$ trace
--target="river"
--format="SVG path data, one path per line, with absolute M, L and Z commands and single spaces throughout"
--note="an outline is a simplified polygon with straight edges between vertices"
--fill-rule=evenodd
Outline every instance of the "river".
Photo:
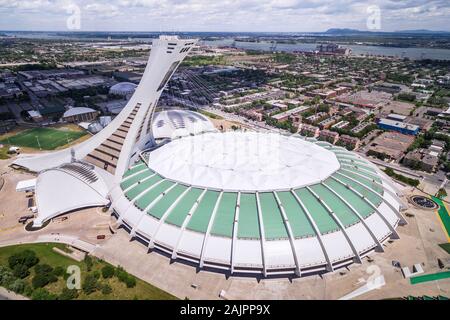
M 369 55 L 395 57 L 399 58 L 404 57 L 412 59 L 425 59 L 446 60 L 450 60 L 450 49 L 424 48 L 403 48 L 379 46 L 355 45 L 344 45 L 352 50 L 352 55 L 358 56 L 361 55 Z M 244 42 L 238 41 L 234 42 L 233 39 L 222 39 L 224 40 L 202 41 L 202 44 L 214 46 L 230 46 L 234 44 L 237 48 L 252 50 L 270 51 L 273 44 L 269 42 Z M 281 43 L 276 45 L 276 51 L 294 52 L 295 51 L 306 51 L 310 52 L 315 50 L 317 44 L 313 43 L 305 43 L 289 44 Z
M 409 58 L 414 60 L 419 59 L 450 60 L 450 49 L 445 49 L 418 47 L 404 48 L 380 46 L 360 45 L 344 45 L 352 50 L 352 55 L 357 56 L 365 55 L 382 56 L 402 58 L 403 57 Z M 234 44 L 237 48 L 253 50 L 271 51 L 272 43 L 268 41 L 254 42 L 248 42 L 236 41 L 232 38 L 225 38 L 225 39 L 206 41 L 201 41 L 202 44 L 213 46 L 230 46 Z M 9 36 L 16 36 L 21 38 L 42 39 L 67 40 L 78 40 L 98 42 L 109 40 L 105 38 L 67 36 L 61 34 L 40 32 L 31 33 L 22 33 L 4 32 Z M 293 52 L 296 51 L 314 51 L 317 45 L 316 43 L 298 43 L 294 44 L 278 43 L 275 51 Z M 140 38 L 136 37 L 131 40 L 146 43 L 150 42 L 154 39 L 148 38 Z M 123 41 L 127 39 L 115 39 L 113 41 Z

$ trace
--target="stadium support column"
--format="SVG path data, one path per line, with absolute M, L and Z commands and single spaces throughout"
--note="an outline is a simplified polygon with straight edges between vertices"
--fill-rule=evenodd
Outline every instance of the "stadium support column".
M 122 148 L 115 172 L 116 179 L 116 183 L 120 182 L 122 176 L 127 169 L 131 158 L 138 150 L 138 148 L 144 146 L 149 139 L 153 139 L 152 124 L 153 114 L 159 99 L 165 87 L 181 63 L 195 44 L 197 40 L 182 40 L 177 37 L 163 36 L 158 39 L 153 41 L 151 52 L 146 69 L 139 85 L 129 103 L 133 104 L 140 104 L 141 106 L 132 122 Z

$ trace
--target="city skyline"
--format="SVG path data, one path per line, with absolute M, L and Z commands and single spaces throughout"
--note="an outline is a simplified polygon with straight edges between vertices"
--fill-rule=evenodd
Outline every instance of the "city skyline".
M 415 29 L 427 29 L 437 31 L 450 31 L 447 22 L 450 16 L 450 3 L 440 0 L 428 1 L 416 0 L 397 2 L 385 0 L 362 3 L 351 0 L 335 1 L 331 4 L 322 0 L 307 1 L 289 0 L 267 0 L 259 1 L 251 0 L 239 1 L 229 0 L 214 4 L 204 0 L 125 0 L 103 1 L 81 0 L 36 0 L 10 1 L 0 0 L 0 29 L 14 31 L 161 31 L 188 32 L 192 31 L 233 32 L 321 32 L 331 28 L 349 28 L 361 30 L 389 32 L 394 31 Z M 379 20 L 378 24 L 370 25 L 375 20 Z

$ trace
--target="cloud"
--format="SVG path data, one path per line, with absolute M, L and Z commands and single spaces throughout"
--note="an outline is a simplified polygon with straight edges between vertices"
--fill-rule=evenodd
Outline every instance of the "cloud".
M 450 28 L 450 0 L 374 0 L 369 3 L 356 0 L 337 0 L 333 1 L 317 0 L 223 0 L 219 1 L 209 0 L 19 0 L 0 0 L 0 29 L 28 29 L 60 30 L 64 28 L 64 20 L 68 18 L 66 10 L 69 4 L 76 4 L 81 10 L 82 25 L 84 30 L 143 31 L 167 30 L 202 31 L 322 31 L 333 27 L 365 29 L 368 15 L 366 10 L 369 5 L 377 5 L 381 8 L 382 30 L 387 31 L 411 28 L 415 29 L 424 28 L 440 30 Z
M 84 9 L 86 14 L 89 15 L 94 15 L 98 17 L 105 17 L 109 18 L 117 16 L 120 14 L 119 8 L 115 5 L 111 4 L 93 3 L 91 3 L 86 5 L 82 8 Z

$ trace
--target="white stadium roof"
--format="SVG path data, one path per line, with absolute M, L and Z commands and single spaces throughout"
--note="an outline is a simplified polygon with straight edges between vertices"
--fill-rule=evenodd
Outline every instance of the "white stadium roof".
M 101 174 L 92 166 L 81 163 L 69 163 L 59 167 L 41 172 L 38 177 L 36 185 L 36 204 L 38 208 L 38 215 L 34 222 L 35 225 L 41 225 L 46 221 L 61 214 L 77 209 L 98 206 L 106 206 L 109 202 L 107 199 L 108 189 Z
M 156 139 L 165 139 L 167 138 L 172 139 L 207 132 L 216 132 L 217 130 L 209 119 L 199 113 L 187 110 L 167 110 L 165 111 L 157 112 L 154 117 L 153 122 L 153 134 Z
M 340 168 L 339 163 L 332 152 L 313 144 L 297 138 L 288 137 L 273 133 L 268 134 L 232 132 L 221 134 L 211 133 L 184 138 L 165 145 L 151 153 L 150 168 L 168 178 L 190 185 L 228 191 L 248 191 L 287 190 L 317 183 L 324 180 Z
M 84 107 L 73 107 L 75 108 L 71 108 L 64 113 L 63 118 L 79 115 L 88 113 L 97 112 L 96 110 L 90 108 Z
M 120 94 L 125 95 L 133 93 L 136 90 L 137 86 L 136 84 L 129 82 L 122 82 L 112 86 L 110 89 L 110 93 L 115 94 Z
M 404 207 L 389 178 L 375 166 L 360 156 L 343 148 L 315 140 L 271 134 L 231 132 L 227 133 L 209 133 L 177 139 L 155 150 L 142 153 L 142 159 L 130 167 L 123 177 L 122 183 L 111 191 L 112 206 L 121 223 L 138 238 L 175 258 L 197 263 L 202 267 L 226 270 L 236 273 L 251 273 L 268 275 L 309 274 L 331 271 L 358 261 L 374 250 L 383 250 L 382 243 L 392 237 L 397 239 L 396 226 L 406 222 L 399 211 Z

